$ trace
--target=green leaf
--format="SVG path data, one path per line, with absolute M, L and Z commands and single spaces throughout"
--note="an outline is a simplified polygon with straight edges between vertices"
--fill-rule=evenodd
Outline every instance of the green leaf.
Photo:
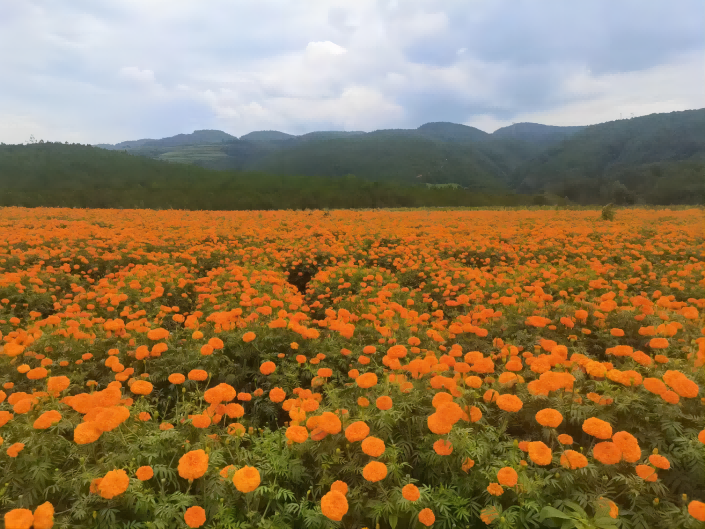
M 392 529 L 395 529 L 398 522 L 398 518 L 397 515 L 390 515 L 388 519 L 390 525 Z
M 568 520 L 572 520 L 572 518 L 559 510 L 549 506 L 545 506 L 540 513 L 540 521 L 544 521 L 547 518 L 558 518 Z

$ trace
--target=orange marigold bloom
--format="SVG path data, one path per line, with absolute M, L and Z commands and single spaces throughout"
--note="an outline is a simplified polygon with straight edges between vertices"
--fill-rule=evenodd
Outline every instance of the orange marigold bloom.
M 584 420 L 582 427 L 583 431 L 590 435 L 599 439 L 608 439 L 612 437 L 612 426 L 607 422 L 594 417 Z
M 402 489 L 402 494 L 403 498 L 407 500 L 412 502 L 416 502 L 420 497 L 420 492 L 418 488 L 413 484 L 406 484 Z
M 612 441 L 618 446 L 622 453 L 622 457 L 626 462 L 635 463 L 641 458 L 641 450 L 635 437 L 627 432 L 623 431 L 615 433 L 612 437 Z
M 101 496 L 106 499 L 110 499 L 123 493 L 126 491 L 129 485 L 129 478 L 126 472 L 121 469 L 117 469 L 108 472 L 102 479 L 98 488 L 98 490 Z
M 593 448 L 593 457 L 603 464 L 610 465 L 619 463 L 622 458 L 622 453 L 619 447 L 614 442 L 599 442 Z
M 653 349 L 664 349 L 669 347 L 669 343 L 667 339 L 661 337 L 657 337 L 650 340 L 648 345 Z
M 33 512 L 28 509 L 13 509 L 6 513 L 4 517 L 5 529 L 31 529 L 34 519 Z
M 283 401 L 286 397 L 286 392 L 280 387 L 276 387 L 271 389 L 269 393 L 269 397 L 272 402 L 278 403 Z
M 698 501 L 694 500 L 689 503 L 688 508 L 688 512 L 692 517 L 701 522 L 705 522 L 705 503 Z
M 336 480 L 331 486 L 331 490 L 334 490 L 339 492 L 344 495 L 347 495 L 348 489 L 348 484 L 340 480 Z
M 8 456 L 15 459 L 24 448 L 25 447 L 24 443 L 17 442 L 17 443 L 12 444 L 7 450 L 7 452 Z
M 504 490 L 498 483 L 491 482 L 488 486 L 486 490 L 492 495 L 497 496 L 499 496 L 503 494 Z
M 28 379 L 33 380 L 38 380 L 47 377 L 48 371 L 43 367 L 38 367 L 32 369 L 28 371 L 26 375 Z
M 649 462 L 656 467 L 660 469 L 666 470 L 670 469 L 670 463 L 668 459 L 663 456 L 657 454 L 653 454 L 649 456 Z
M 377 398 L 375 403 L 377 408 L 384 411 L 391 409 L 393 404 L 392 399 L 388 396 L 382 396 L 378 398 Z
M 186 379 L 186 378 L 183 374 L 179 373 L 174 373 L 169 375 L 168 380 L 170 383 L 175 384 L 182 384 Z
M 296 425 L 288 427 L 285 434 L 288 439 L 293 442 L 300 443 L 304 443 L 308 438 L 308 431 L 305 427 Z
M 474 460 L 470 458 L 466 458 L 463 462 L 462 467 L 461 467 L 463 471 L 467 473 L 475 464 Z
M 237 490 L 243 493 L 247 493 L 253 491 L 260 485 L 261 481 L 260 473 L 256 468 L 249 466 L 245 466 L 236 471 L 233 477 L 233 482 Z
M 657 395 L 661 395 L 668 390 L 667 386 L 660 379 L 654 378 L 645 378 L 643 381 L 643 385 L 645 389 L 652 393 Z
M 33 426 L 34 429 L 47 429 L 56 423 L 60 421 L 62 417 L 60 413 L 56 410 L 52 410 L 43 413 L 34 421 Z
M 571 436 L 567 434 L 560 434 L 557 439 L 561 444 L 565 445 L 569 445 L 573 444 L 574 440 L 573 440 L 572 436 Z
M 576 451 L 572 450 L 567 450 L 560 456 L 560 464 L 564 467 L 570 469 L 577 469 L 586 467 L 588 465 L 588 461 L 586 457 L 582 454 Z
M 512 487 L 516 485 L 518 480 L 518 474 L 513 468 L 509 467 L 504 467 L 499 470 L 497 476 L 499 484 L 505 486 Z
M 267 361 L 262 364 L 260 368 L 260 372 L 264 375 L 268 375 L 272 374 L 275 370 L 276 369 L 276 365 L 271 361 Z
M 453 446 L 450 441 L 446 441 L 441 438 L 434 443 L 433 448 L 435 452 L 439 455 L 444 456 L 450 455 L 453 451 Z
M 377 377 L 375 373 L 365 373 L 358 376 L 355 380 L 356 384 L 361 388 L 366 389 L 372 387 L 376 385 L 378 381 Z
M 189 380 L 196 381 L 204 381 L 208 379 L 208 374 L 205 370 L 195 369 L 189 372 L 187 376 Z
M 705 429 L 704 429 L 700 431 L 698 435 L 698 440 L 703 444 L 705 444 Z
M 54 506 L 48 501 L 36 507 L 34 514 L 34 522 L 33 529 L 51 529 L 54 525 Z
M 537 441 L 535 442 L 528 442 L 528 448 L 529 458 L 538 465 L 545 466 L 551 463 L 552 459 L 552 452 L 550 448 L 542 442 Z
M 136 472 L 136 476 L 140 481 L 144 481 L 148 480 L 152 478 L 154 474 L 153 470 L 151 466 L 141 466 Z
M 169 337 L 169 331 L 163 328 L 159 328 L 155 329 L 148 330 L 147 337 L 151 340 L 158 340 L 165 339 Z
M 551 408 L 547 408 L 539 411 L 535 416 L 538 423 L 546 427 L 555 428 L 559 426 L 563 420 L 562 414 L 556 410 Z
M 153 385 L 149 382 L 142 380 L 137 380 L 130 386 L 130 390 L 134 393 L 138 395 L 147 395 L 151 393 L 153 389 Z
M 424 526 L 430 527 L 435 521 L 435 516 L 432 510 L 428 508 L 424 508 L 418 515 L 418 519 Z
M 680 397 L 687 398 L 696 398 L 699 392 L 699 386 L 682 373 L 679 371 L 675 371 L 669 370 L 663 375 L 663 379 L 667 385 L 673 389 Z
M 373 436 L 368 436 L 362 441 L 361 446 L 362 451 L 367 455 L 374 457 L 378 457 L 384 453 L 386 449 L 385 444 L 383 440 Z
M 363 469 L 363 475 L 364 479 L 370 482 L 376 482 L 380 481 L 386 477 L 387 473 L 387 468 L 385 464 L 377 461 L 372 461 L 366 465 Z
M 319 417 L 317 426 L 321 428 L 329 434 L 338 434 L 342 429 L 342 424 L 338 416 L 331 412 L 325 412 Z
M 68 388 L 70 384 L 70 379 L 65 376 L 57 376 L 53 377 L 49 377 L 47 380 L 47 390 L 51 392 L 60 392 Z
M 321 498 L 321 509 L 324 516 L 334 521 L 341 521 L 343 516 L 348 512 L 348 503 L 344 494 L 336 490 L 332 490 Z
M 370 433 L 370 429 L 368 425 L 363 421 L 357 421 L 350 424 L 345 430 L 345 435 L 348 441 L 351 442 L 361 441 L 365 439 Z
M 203 476 L 208 469 L 209 457 L 202 449 L 189 451 L 180 458 L 178 466 L 178 471 L 180 476 L 185 479 L 197 479 Z
M 369 400 L 367 398 L 363 397 L 359 397 L 357 400 L 357 404 L 361 407 L 365 408 L 369 406 L 370 404 Z
M 242 338 L 244 342 L 248 343 L 253 341 L 256 337 L 256 335 L 255 333 L 250 331 L 245 333 Z
M 96 441 L 101 436 L 102 432 L 95 424 L 88 422 L 83 422 L 76 426 L 74 430 L 74 440 L 78 445 L 88 444 Z
M 643 479 L 647 481 L 652 482 L 657 480 L 657 474 L 654 468 L 648 465 L 637 465 L 636 470 L 637 475 Z
M 193 528 L 198 528 L 205 524 L 206 520 L 206 512 L 202 507 L 198 506 L 193 506 L 186 510 L 184 516 L 184 520 L 188 527 Z
M 515 395 L 511 394 L 505 394 L 498 396 L 496 402 L 499 408 L 505 411 L 510 412 L 518 412 L 523 406 L 523 402 L 520 398 Z

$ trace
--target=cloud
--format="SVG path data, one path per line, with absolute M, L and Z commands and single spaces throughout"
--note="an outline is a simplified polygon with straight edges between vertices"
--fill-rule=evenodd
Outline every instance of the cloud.
M 124 67 L 120 69 L 120 74 L 123 78 L 140 83 L 150 84 L 156 82 L 154 72 L 148 69 L 142 70 L 136 67 Z
M 196 4 L 190 0 L 58 0 L 0 3 L 0 48 L 14 51 L 0 55 L 0 142 L 25 142 L 30 134 L 47 139 L 99 143 L 191 132 L 196 128 L 217 128 L 238 136 L 254 130 L 273 129 L 299 134 L 323 128 L 367 130 L 414 127 L 430 121 L 454 121 L 489 129 L 521 121 L 534 121 L 549 124 L 586 124 L 646 113 L 705 107 L 703 68 L 705 21 L 700 0 L 661 2 L 594 0 L 404 0 L 330 0 L 319 2 L 205 0 Z

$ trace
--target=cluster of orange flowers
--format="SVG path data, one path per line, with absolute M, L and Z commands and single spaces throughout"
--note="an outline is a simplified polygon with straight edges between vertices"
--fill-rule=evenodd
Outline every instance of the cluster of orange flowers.
M 325 440 L 343 442 L 364 454 L 359 474 L 367 486 L 392 480 L 420 523 L 431 527 L 437 518 L 429 495 L 390 472 L 389 435 L 372 425 L 411 404 L 425 418 L 427 446 L 469 479 L 478 463 L 493 480 L 482 484 L 491 499 L 479 518 L 488 525 L 500 518 L 505 499 L 526 493 L 531 473 L 555 464 L 571 472 L 592 465 L 629 464 L 638 477 L 652 483 L 673 464 L 655 448 L 644 458 L 635 422 L 614 433 L 615 404 L 636 394 L 662 406 L 661 413 L 678 406 L 703 419 L 705 348 L 704 298 L 705 268 L 701 211 L 634 211 L 616 223 L 597 222 L 594 212 L 573 212 L 570 219 L 549 211 L 485 212 L 153 212 L 6 208 L 0 211 L 0 334 L 0 428 L 8 429 L 21 416 L 31 417 L 34 444 L 64 420 L 71 423 L 76 446 L 98 444 L 104 434 L 154 424 L 164 395 L 177 395 L 177 406 L 159 422 L 159 431 L 189 431 L 203 448 L 189 449 L 178 458 L 178 475 L 190 483 L 208 474 L 210 445 L 226 438 L 251 435 L 259 425 L 248 420 L 253 404 L 265 399 L 287 418 L 280 424 L 286 450 Z M 478 431 L 500 420 L 524 425 L 527 440 L 516 439 L 516 460 L 499 468 L 459 444 L 458 432 Z M 131 477 L 148 485 L 155 473 L 149 464 L 135 470 L 112 468 L 90 483 L 90 492 L 115 501 L 131 487 Z M 352 484 L 338 479 L 319 500 L 320 511 L 330 520 L 341 521 L 350 509 Z M 5 515 L 6 528 L 52 528 L 54 508 L 48 502 L 33 511 L 15 508 Z M 242 495 L 256 490 L 265 478 L 255 466 L 244 464 L 220 470 Z M 205 525 L 209 510 L 195 504 L 183 513 L 186 525 L 193 528 Z M 224 382 L 229 361 L 250 378 L 240 384 Z M 5 451 L 9 458 L 21 458 L 25 444 L 17 436 Z M 691 517 L 705 521 L 705 505 L 692 499 L 687 508 Z M 344 389 L 352 400 L 331 401 L 329 390 Z M 693 442 L 705 443 L 705 432 L 689 429 Z M 604 498 L 614 519 L 618 505 Z M 652 225 L 661 226 L 656 232 L 638 235 Z M 174 369 L 174 357 L 189 365 Z

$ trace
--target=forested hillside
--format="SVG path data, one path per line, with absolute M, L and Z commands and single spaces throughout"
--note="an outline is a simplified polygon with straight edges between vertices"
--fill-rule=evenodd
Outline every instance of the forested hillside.
M 375 182 L 352 176 L 328 177 L 279 175 L 248 171 L 218 171 L 187 164 L 170 163 L 84 145 L 68 145 L 57 143 L 0 146 L 0 206 L 49 206 L 105 208 L 166 208 L 216 210 L 239 209 L 298 209 L 451 206 L 508 206 L 534 203 L 537 197 L 504 193 L 487 194 L 449 188 L 402 185 L 390 182 Z

